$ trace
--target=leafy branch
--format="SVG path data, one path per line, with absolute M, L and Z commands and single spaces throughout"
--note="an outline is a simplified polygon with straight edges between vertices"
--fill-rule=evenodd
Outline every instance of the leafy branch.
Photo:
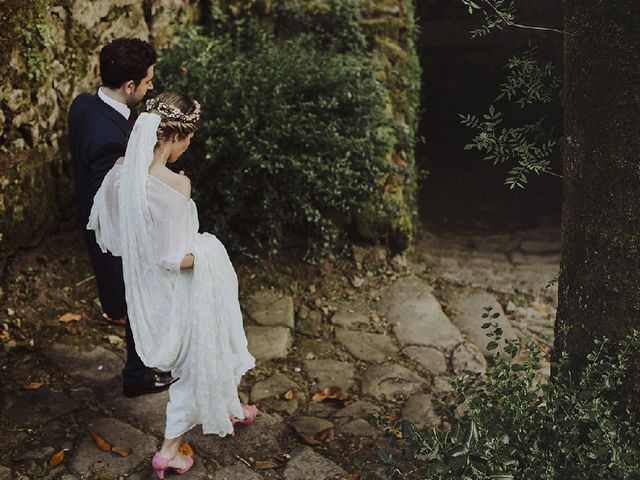
M 483 25 L 478 29 L 473 30 L 470 32 L 473 38 L 485 36 L 494 30 L 502 30 L 506 27 L 514 27 L 518 28 L 542 31 L 547 31 L 565 34 L 562 30 L 546 27 L 535 26 L 522 24 L 515 22 L 515 16 L 516 12 L 515 5 L 513 0 L 505 1 L 507 0 L 462 0 L 462 3 L 468 8 L 469 14 L 473 15 L 476 12 L 481 12 L 484 18 Z
M 510 161 L 514 163 L 504 183 L 512 189 L 516 187 L 523 188 L 528 182 L 528 175 L 545 173 L 561 177 L 552 171 L 550 157 L 558 141 L 554 138 L 553 128 L 544 128 L 545 116 L 532 123 L 514 127 L 502 126 L 503 119 L 502 114 L 491 104 L 487 114 L 481 116 L 470 114 L 460 114 L 461 124 L 477 131 L 475 137 L 465 146 L 465 150 L 475 149 L 484 153 L 484 159 L 492 161 L 495 166 Z M 558 96 L 561 81 L 551 62 L 542 63 L 537 59 L 538 47 L 530 45 L 522 54 L 509 57 L 505 68 L 508 72 L 504 82 L 500 84 L 500 91 L 495 101 L 507 100 L 514 102 L 522 108 L 538 103 L 549 104 Z M 497 29 L 502 29 L 506 26 L 523 26 L 515 22 L 516 9 L 513 0 L 461 0 L 472 15 L 480 10 L 485 18 L 481 27 L 471 32 L 472 37 L 481 37 Z
M 528 104 L 533 104 L 537 102 L 550 103 L 555 97 L 561 84 L 560 77 L 555 74 L 553 65 L 550 61 L 543 65 L 538 62 L 537 58 L 538 46 L 531 46 L 523 52 L 522 56 L 512 56 L 508 61 L 506 67 L 509 71 L 506 80 L 501 85 L 500 93 L 495 100 L 506 98 L 510 100 L 515 99 L 515 102 L 523 108 Z
M 481 117 L 471 114 L 459 114 L 463 125 L 478 131 L 470 143 L 464 146 L 465 150 L 476 149 L 485 153 L 484 159 L 492 161 L 495 166 L 512 159 L 517 163 L 509 172 L 505 182 L 511 189 L 518 187 L 523 188 L 528 181 L 526 175 L 546 173 L 557 175 L 551 171 L 551 164 L 549 157 L 556 143 L 554 139 L 547 137 L 542 124 L 544 117 L 532 124 L 526 124 L 521 127 L 506 128 L 501 126 L 502 120 L 502 113 L 495 110 L 495 106 L 491 105 L 487 113 Z

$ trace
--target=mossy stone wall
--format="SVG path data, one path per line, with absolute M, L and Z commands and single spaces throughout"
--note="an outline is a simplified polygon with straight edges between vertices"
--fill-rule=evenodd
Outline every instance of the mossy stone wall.
M 6 0 L 0 7 L 0 22 L 4 25 L 0 37 L 0 64 L 3 72 L 0 81 L 0 272 L 8 257 L 18 248 L 35 244 L 45 235 L 55 229 L 61 216 L 72 213 L 72 178 L 66 139 L 66 118 L 69 105 L 74 96 L 83 91 L 92 91 L 99 85 L 98 51 L 106 42 L 121 36 L 137 37 L 149 40 L 157 47 L 167 45 L 182 26 L 198 21 L 200 6 L 198 1 L 159 0 Z

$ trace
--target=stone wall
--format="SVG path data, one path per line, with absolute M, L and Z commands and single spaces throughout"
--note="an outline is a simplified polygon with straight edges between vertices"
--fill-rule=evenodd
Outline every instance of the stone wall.
M 413 240 L 418 224 L 416 194 L 417 188 L 415 154 L 415 142 L 418 120 L 421 75 L 416 46 L 416 31 L 414 7 L 412 0 L 386 0 L 364 2 L 367 6 L 363 25 L 375 51 L 374 60 L 381 68 L 381 79 L 389 93 L 389 108 L 401 127 L 396 133 L 396 145 L 388 152 L 386 161 L 393 162 L 404 170 L 406 175 L 400 176 L 395 175 L 388 178 L 384 187 L 385 194 L 399 206 L 396 214 L 387 219 L 358 218 L 359 233 L 374 239 L 382 231 L 388 230 L 390 247 L 395 250 L 405 250 Z
M 98 50 L 110 40 L 122 36 L 137 37 L 149 40 L 158 48 L 170 42 L 177 28 L 197 20 L 201 8 L 197 0 L 33 0 L 6 0 L 0 8 L 0 20 L 3 24 L 0 52 L 0 62 L 3 70 L 0 86 L 0 272 L 8 258 L 17 248 L 34 244 L 54 229 L 63 214 L 72 211 L 71 169 L 66 144 L 66 112 L 73 97 L 83 91 L 91 91 L 99 85 L 98 64 Z

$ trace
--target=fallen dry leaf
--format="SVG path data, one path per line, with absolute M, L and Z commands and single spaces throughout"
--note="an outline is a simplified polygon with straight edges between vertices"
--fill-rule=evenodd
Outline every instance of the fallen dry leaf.
M 237 459 L 246 465 L 246 466 L 251 467 L 251 463 L 249 461 L 238 455 L 234 455 L 236 459 Z
M 359 476 L 356 474 L 346 474 L 342 476 L 341 475 L 340 480 L 359 480 Z
M 94 412 L 98 412 L 100 411 L 100 407 L 94 404 L 89 404 L 88 407 L 88 409 Z
M 537 302 L 533 302 L 532 304 L 531 302 L 531 307 L 537 311 L 547 314 L 552 314 L 554 309 L 551 306 L 543 304 Z
M 123 457 L 127 457 L 130 453 L 130 449 L 126 447 L 112 446 L 111 451 Z
M 90 431 L 90 434 L 94 442 L 98 448 L 99 449 L 106 452 L 110 452 L 112 448 L 112 445 L 103 438 L 100 435 L 93 431 Z
M 335 436 L 335 431 L 333 427 L 330 427 L 326 429 L 321 431 L 315 435 L 316 440 L 326 443 L 333 441 Z
M 288 390 L 284 395 L 285 400 L 291 400 L 294 398 L 295 392 L 292 390 Z
M 59 465 L 63 460 L 65 455 L 65 451 L 61 450 L 53 455 L 49 461 L 49 467 L 54 468 Z
M 285 463 L 289 461 L 291 457 L 289 456 L 291 455 L 284 453 L 286 454 L 278 454 L 274 456 L 274 459 L 279 462 L 281 463 Z
M 300 434 L 301 437 L 304 443 L 310 446 L 314 446 L 321 445 L 321 442 L 309 435 L 304 434 Z
M 180 445 L 179 450 L 179 452 L 183 455 L 191 457 L 195 456 L 191 446 L 186 442 L 184 442 Z
M 323 401 L 329 399 L 337 399 L 341 396 L 341 392 L 340 388 L 336 386 L 325 388 L 313 395 L 312 400 L 318 402 Z
M 32 382 L 24 385 L 22 387 L 23 390 L 36 390 L 43 386 L 45 384 L 42 382 Z
M 255 467 L 253 467 L 257 470 L 270 469 L 278 468 L 280 465 L 270 460 L 266 461 L 262 461 L 256 462 Z
M 74 321 L 78 321 L 81 319 L 81 315 L 72 313 L 65 313 L 65 314 L 61 316 L 58 320 L 58 322 L 63 323 L 69 323 Z

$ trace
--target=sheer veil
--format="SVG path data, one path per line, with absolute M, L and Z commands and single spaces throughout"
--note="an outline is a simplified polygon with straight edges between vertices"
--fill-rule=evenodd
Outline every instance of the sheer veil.
M 152 234 L 152 221 L 147 203 L 146 185 L 157 139 L 157 130 L 161 120 L 159 115 L 145 112 L 139 116 L 133 128 L 127 147 L 118 190 L 121 248 L 128 314 L 138 354 L 146 365 L 169 371 L 182 362 L 186 352 L 183 343 L 186 325 L 175 320 L 183 315 L 174 311 L 177 304 L 173 298 L 171 273 L 159 268 L 158 250 Z

